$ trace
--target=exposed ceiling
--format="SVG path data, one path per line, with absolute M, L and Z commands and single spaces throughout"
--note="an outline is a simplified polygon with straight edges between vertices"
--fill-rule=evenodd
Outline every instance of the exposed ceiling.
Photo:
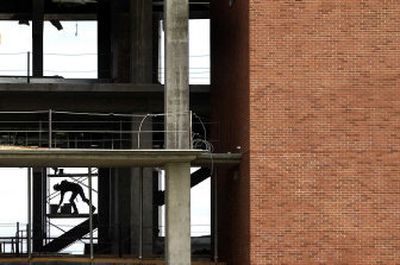
M 63 19 L 63 15 L 66 20 L 75 20 L 93 18 L 97 12 L 99 2 L 111 2 L 117 0 L 44 0 L 45 10 L 45 14 L 61 19 Z M 1 0 L 0 11 L 0 19 L 18 19 L 18 16 L 28 17 L 32 12 L 32 0 Z M 209 18 L 210 1 L 212 0 L 189 0 L 190 4 L 191 18 Z M 153 8 L 154 12 L 160 14 L 163 10 L 164 0 L 153 0 Z M 121 10 L 129 10 L 129 4 L 130 0 L 118 0 L 118 5 L 120 5 Z

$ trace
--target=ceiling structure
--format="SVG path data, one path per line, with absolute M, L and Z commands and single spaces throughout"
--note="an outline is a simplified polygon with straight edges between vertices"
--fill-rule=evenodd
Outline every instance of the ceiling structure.
M 45 18 L 48 19 L 73 20 L 78 20 L 95 19 L 99 2 L 111 2 L 111 0 L 44 0 L 45 4 Z M 0 20 L 13 20 L 26 19 L 32 12 L 32 1 L 22 0 L 2 0 L 0 7 Z M 190 4 L 190 10 L 191 18 L 209 18 L 210 0 L 189 0 Z M 160 14 L 163 10 L 164 0 L 153 0 L 153 8 L 154 12 Z M 129 10 L 129 4 L 130 0 L 120 0 L 119 3 L 123 10 Z

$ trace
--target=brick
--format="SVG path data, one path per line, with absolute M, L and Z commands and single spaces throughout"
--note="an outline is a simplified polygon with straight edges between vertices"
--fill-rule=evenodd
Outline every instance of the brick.
M 400 54 L 398 46 L 400 41 L 400 2 L 392 0 L 346 1 L 310 0 L 306 1 L 268 0 L 237 1 L 231 9 L 225 1 L 214 1 L 212 9 L 212 66 L 213 120 L 219 124 L 218 134 L 212 135 L 219 140 L 218 151 L 233 152 L 238 145 L 244 153 L 239 178 L 234 178 L 233 170 L 218 171 L 219 191 L 220 248 L 222 257 L 230 264 L 400 264 L 400 150 Z

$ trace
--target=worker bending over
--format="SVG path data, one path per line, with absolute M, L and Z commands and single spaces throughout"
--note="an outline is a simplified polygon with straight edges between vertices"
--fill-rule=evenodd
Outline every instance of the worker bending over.
M 96 207 L 90 204 L 90 202 L 85 196 L 84 192 L 82 188 L 79 184 L 70 182 L 69 182 L 65 180 L 58 184 L 55 184 L 53 188 L 54 188 L 55 191 L 60 191 L 61 193 L 60 203 L 58 204 L 57 213 L 59 208 L 63 202 L 64 196 L 66 192 L 72 192 L 72 194 L 69 201 L 72 206 L 74 211 L 73 214 L 77 214 L 79 213 L 77 208 L 75 202 L 74 202 L 78 194 L 81 198 L 88 205 L 92 212 L 93 213 L 96 209 Z

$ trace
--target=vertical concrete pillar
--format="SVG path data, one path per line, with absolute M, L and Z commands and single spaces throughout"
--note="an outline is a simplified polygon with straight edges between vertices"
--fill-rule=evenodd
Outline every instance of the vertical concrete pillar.
M 189 11 L 188 0 L 164 0 L 165 28 L 165 63 L 166 67 L 165 94 L 165 127 L 166 131 L 165 136 L 166 149 L 190 149 L 189 116 L 189 83 L 188 85 L 189 65 L 188 25 Z M 172 265 L 187 265 L 191 264 L 190 208 L 190 163 L 174 163 L 166 165 L 166 254 L 167 264 Z
M 146 0 L 130 0 L 130 11 L 131 15 L 130 17 L 131 23 L 130 22 L 131 31 L 131 45 L 130 49 L 131 57 L 131 70 L 130 77 L 131 83 L 152 83 L 152 32 L 152 1 Z
M 189 10 L 188 0 L 165 0 L 165 59 L 166 71 L 165 90 L 165 107 L 166 117 L 165 121 L 166 131 L 166 148 L 171 149 L 188 149 L 190 140 L 189 137 L 189 86 L 188 82 L 189 68 L 188 22 Z
M 174 163 L 172 164 L 167 164 L 165 168 L 166 172 L 166 213 L 166 246 L 167 264 L 172 265 L 186 265 L 191 264 L 191 246 L 190 223 L 190 163 Z

